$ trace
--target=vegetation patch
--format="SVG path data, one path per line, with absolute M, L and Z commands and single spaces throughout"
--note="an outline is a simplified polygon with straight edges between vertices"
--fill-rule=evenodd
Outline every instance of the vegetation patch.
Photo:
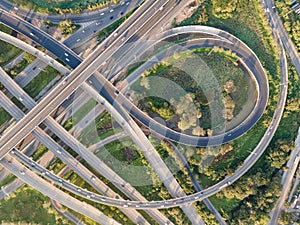
M 33 98 L 39 94 L 41 90 L 43 90 L 55 77 L 59 75 L 59 72 L 53 68 L 49 66 L 48 66 L 43 70 L 28 84 L 24 87 L 24 90 Z
M 13 79 L 21 72 L 31 63 L 35 60 L 36 57 L 26 52 L 24 55 L 24 56 L 23 60 L 18 63 L 18 64 L 11 68 L 6 68 L 5 70 L 9 76 Z
M 274 2 L 276 3 L 276 7 L 277 8 L 283 22 L 285 28 L 291 39 L 294 43 L 296 48 L 298 50 L 298 54 L 300 51 L 300 16 L 295 11 L 291 11 L 291 7 L 296 4 L 297 0 L 294 4 L 291 4 L 291 1 L 282 0 L 278 0 Z
M 37 11 L 39 12 L 48 14 L 53 13 L 63 14 L 68 13 L 79 14 L 83 10 L 85 9 L 94 10 L 109 6 L 111 4 L 116 4 L 120 1 L 116 0 L 111 1 L 103 0 L 88 0 L 90 1 L 82 0 L 71 0 L 73 1 L 67 0 L 51 1 L 45 0 L 9 0 L 9 1 L 19 5 L 30 10 Z
M 22 52 L 22 50 L 10 44 L 3 41 L 0 41 L 0 50 L 1 48 L 0 55 L 0 66 L 4 66 L 5 65 L 11 61 L 16 57 Z
M 7 121 L 12 118 L 11 115 L 2 108 L 0 108 L 0 126 L 1 126 Z
M 218 130 L 218 126 L 229 122 L 242 111 L 244 104 L 247 103 L 249 91 L 256 92 L 255 90 L 249 90 L 249 82 L 255 83 L 247 73 L 237 64 L 237 58 L 234 54 L 216 47 L 212 49 L 199 49 L 192 52 L 187 52 L 180 54 L 175 52 L 174 56 L 155 66 L 148 71 L 145 71 L 140 80 L 139 85 L 135 84 L 132 89 L 138 93 L 137 98 L 140 99 L 139 104 L 143 110 L 149 112 L 152 117 L 158 115 L 165 120 L 167 124 L 175 130 L 179 129 L 190 134 L 202 136 L 211 135 L 215 129 Z M 164 99 L 156 96 L 152 96 L 153 93 L 163 96 L 166 89 L 172 96 L 168 99 Z M 179 91 L 176 87 L 170 89 L 170 82 L 180 86 L 183 90 Z M 199 69 L 199 61 L 195 63 L 197 57 L 201 58 L 203 64 Z M 219 115 L 214 115 L 214 128 L 212 125 L 211 111 Z M 182 65 L 190 65 L 189 69 L 180 69 Z M 154 77 L 164 78 L 161 82 L 157 81 Z M 188 74 L 190 70 L 197 71 L 196 73 Z M 244 115 L 246 116 L 251 112 L 252 108 Z M 250 100 L 254 105 L 255 98 Z M 150 96 L 145 98 L 142 96 Z
M 10 198 L 6 198 L 6 199 L 0 202 L 0 219 L 1 223 L 9 222 L 14 224 L 19 223 L 31 223 L 45 225 L 52 224 L 63 225 L 70 224 L 67 220 L 63 218 L 51 207 L 49 199 L 37 191 L 30 187 L 25 186 L 13 193 Z
M 249 46 L 258 56 L 268 75 L 270 91 L 270 98 L 266 111 L 258 123 L 246 134 L 242 137 L 217 149 L 211 148 L 197 148 L 183 147 L 183 151 L 188 160 L 193 171 L 196 177 L 204 187 L 208 187 L 235 172 L 236 168 L 242 165 L 242 161 L 248 156 L 258 143 L 266 130 L 268 126 L 277 104 L 279 79 L 278 48 L 271 35 L 271 31 L 266 17 L 258 0 L 250 1 L 242 0 L 237 2 L 234 10 L 225 10 L 228 15 L 216 17 L 215 12 L 221 9 L 216 9 L 215 1 L 205 0 L 200 6 L 193 16 L 180 24 L 173 24 L 177 26 L 191 24 L 203 24 L 219 28 L 229 32 L 239 38 Z M 266 151 L 258 162 L 241 178 L 235 183 L 222 191 L 211 199 L 215 206 L 228 223 L 233 224 L 267 224 L 269 213 L 275 204 L 278 197 L 280 184 L 279 173 L 279 167 L 283 169 L 288 158 L 289 152 L 293 147 L 293 143 L 299 124 L 299 104 L 299 84 L 297 74 L 293 68 L 289 67 L 290 81 L 288 100 L 285 112 L 278 129 L 274 137 Z M 223 1 L 219 0 L 217 4 L 222 5 L 235 1 Z M 284 217 L 282 224 L 289 224 Z M 215 220 L 211 220 L 209 224 L 215 224 Z M 228 203 L 224 207 L 224 202 Z M 207 166 L 206 170 L 203 166 Z

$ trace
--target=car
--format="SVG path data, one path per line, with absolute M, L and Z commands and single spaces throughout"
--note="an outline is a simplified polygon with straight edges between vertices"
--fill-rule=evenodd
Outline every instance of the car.
M 70 62 L 71 61 L 67 58 L 66 57 L 66 61 Z
M 120 12 L 120 15 L 123 15 L 124 13 L 125 12 Z
M 75 41 L 79 42 L 81 39 L 80 38 Z
M 12 161 L 10 160 L 9 159 L 8 164 L 12 164 Z
M 45 171 L 42 171 L 41 174 L 44 175 L 45 175 Z
M 19 99 L 22 103 L 23 99 L 22 96 L 21 98 L 20 96 Z
M 125 204 L 122 206 L 125 207 L 125 208 L 129 206 Z
M 69 56 L 68 53 L 65 52 L 64 55 L 68 57 Z
M 110 19 L 111 20 L 115 17 L 111 16 Z
M 101 22 L 96 22 L 96 24 L 97 26 L 101 24 Z
M 15 153 L 13 149 L 11 152 L 13 155 Z
M 104 14 L 104 12 L 103 12 L 99 15 L 103 16 Z
M 109 13 L 110 11 L 110 13 L 114 12 L 114 9 L 110 9 Z
M 37 68 L 35 67 L 34 66 L 32 70 L 35 70 Z
M 117 90 L 115 90 L 115 94 L 118 95 L 119 93 L 119 91 Z
M 120 5 L 124 5 L 125 3 L 126 2 L 122 1 L 121 0 Z
M 35 165 L 32 161 L 31 163 L 31 167 L 35 167 Z
M 76 189 L 78 190 L 76 191 L 81 192 L 81 189 L 79 188 Z
M 95 175 L 92 175 L 91 178 L 93 181 L 96 180 L 96 179 Z
M 91 198 L 90 195 L 85 196 L 89 199 Z
M 63 153 L 59 150 L 55 151 L 59 154 Z
M 126 5 L 129 5 L 130 3 L 131 2 L 126 2 Z
M 18 7 L 16 6 L 13 7 L 15 8 L 13 9 L 18 10 Z
M 31 36 L 35 36 L 34 35 L 31 31 L 30 34 Z
M 92 84 L 92 81 L 90 80 L 87 81 L 91 84 Z
M 25 172 L 22 170 L 19 171 L 21 175 L 25 175 Z

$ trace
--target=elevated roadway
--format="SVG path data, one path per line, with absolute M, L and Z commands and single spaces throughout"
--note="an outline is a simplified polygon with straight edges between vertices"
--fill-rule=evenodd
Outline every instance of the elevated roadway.
M 134 205 L 134 206 L 139 205 L 139 207 L 159 207 L 156 205 L 164 205 L 164 207 L 173 207 L 190 202 L 201 200 L 206 197 L 207 197 L 216 193 L 223 188 L 229 185 L 236 180 L 246 172 L 255 162 L 261 155 L 269 143 L 272 136 L 273 136 L 276 129 L 279 123 L 282 114 L 283 108 L 285 102 L 287 85 L 286 84 L 288 78 L 282 77 L 282 82 L 283 84 L 280 88 L 280 98 L 278 102 L 278 106 L 275 112 L 273 119 L 269 128 L 261 141 L 250 156 L 247 158 L 242 167 L 237 170 L 236 173 L 217 184 L 205 190 L 201 193 L 199 193 L 185 197 L 182 197 L 178 199 L 174 199 L 162 202 L 157 202 L 153 203 L 149 202 L 131 202 L 130 207 Z M 111 200 L 110 204 L 114 204 Z M 130 206 L 127 203 L 128 207 Z
M 92 64 L 97 64 L 101 65 L 105 62 L 102 58 L 110 58 L 105 55 L 110 55 L 113 53 L 109 53 L 109 49 L 101 54 L 102 50 L 100 45 L 95 51 L 95 52 L 86 59 L 85 62 L 80 65 L 73 71 L 72 71 L 68 77 L 51 91 L 48 96 L 43 99 L 34 109 L 33 111 L 37 113 L 35 116 L 32 112 L 28 114 L 18 123 L 22 129 L 14 129 L 14 131 L 18 131 L 19 135 L 12 135 L 12 130 L 8 131 L 0 140 L 0 144 L 2 151 L 5 144 L 5 149 L 10 149 L 16 145 L 20 140 L 24 138 L 24 134 L 29 134 L 32 130 L 36 126 L 48 115 L 75 90 L 87 79 L 89 75 L 95 71 L 99 67 Z M 139 13 L 144 9 L 146 13 L 152 9 L 152 7 L 161 7 L 161 3 L 151 4 L 149 8 L 146 1 L 127 21 L 131 22 L 131 18 L 135 18 L 135 14 Z M 84 71 L 88 70 L 86 74 L 80 74 L 84 69 Z M 0 159 L 5 154 L 4 152 L 0 153 Z M 27 35 L 30 36 L 28 28 L 24 30 L 27 30 Z M 136 24 L 137 21 L 134 21 L 131 26 Z M 140 19 L 143 19 L 144 14 L 143 13 Z M 150 18 L 155 14 L 151 13 Z M 2 11 L 1 18 L 4 13 Z M 120 41 L 120 37 L 116 40 Z M 72 59 L 76 57 L 72 55 Z M 132 35 L 137 31 L 136 29 Z M 163 3 L 164 6 L 167 3 Z M 143 7 L 147 7 L 145 10 Z M 13 27 L 19 27 L 18 25 Z M 75 64 L 79 64 L 76 61 Z M 52 43 L 56 41 L 51 41 Z M 22 132 L 23 134 L 19 133 Z
M 80 14 L 64 14 L 50 15 L 36 12 L 21 7 L 6 0 L 2 0 L 0 4 L 0 8 L 14 14 L 26 19 L 27 20 L 31 21 L 34 19 L 47 21 L 51 21 L 53 23 L 58 23 L 62 21 L 69 20 L 76 24 L 82 24 L 91 23 L 97 21 L 101 21 L 105 22 L 114 21 L 119 18 L 124 14 L 125 15 L 126 13 L 142 3 L 142 0 L 130 0 L 124 1 L 123 0 L 124 4 L 114 5 L 100 9 L 91 11 L 84 12 Z M 111 15 L 115 18 L 110 19 Z M 110 11 L 113 9 L 112 13 Z M 123 12 L 122 14 L 121 16 L 121 12 Z
M 131 198 L 133 199 L 146 200 L 144 197 L 128 184 L 127 184 L 126 188 L 120 184 L 126 183 L 114 172 L 101 161 L 91 153 L 85 147 L 58 124 L 52 117 L 48 117 L 43 123 L 50 128 L 57 135 L 68 145 L 81 156 L 94 168 L 101 174 L 113 183 L 115 183 L 115 178 L 118 177 L 119 189 Z M 100 180 L 97 178 L 88 170 L 68 153 L 42 130 L 37 126 L 33 132 L 36 138 L 41 142 L 72 169 L 80 176 L 93 186 L 97 190 L 101 193 L 111 197 L 116 198 L 116 196 L 121 199 L 121 197 L 115 193 Z M 18 98 L 23 98 L 22 102 L 28 109 L 32 109 L 36 104 L 19 86 L 15 84 L 11 78 L 0 68 L 0 80 L 10 91 L 13 94 Z M 0 103 L 17 121 L 25 115 L 13 103 L 9 101 L 7 97 L 0 92 L 1 101 L 5 101 L 5 103 L 0 102 Z M 121 209 L 131 220 L 137 223 L 147 224 L 147 222 L 140 214 L 135 211 L 125 209 Z M 161 224 L 169 223 L 171 222 L 156 210 L 147 210 L 150 216 Z M 95 177 L 95 181 L 90 178 Z M 128 190 L 130 186 L 132 190 Z M 11 105 L 11 107 L 7 106 Z
M 299 76 L 300 76 L 300 58 L 299 53 L 295 47 L 288 34 L 285 29 L 280 17 L 277 12 L 276 7 L 274 3 L 274 0 L 265 0 L 262 2 L 265 2 L 265 6 L 269 9 L 268 15 L 270 16 L 271 20 L 270 22 L 272 23 L 275 31 L 280 38 L 283 44 L 286 51 L 289 55 L 292 62 Z
M 230 141 L 238 137 L 244 133 L 252 127 L 259 118 L 264 108 L 265 107 L 268 89 L 266 79 L 264 79 L 264 72 L 260 63 L 256 63 L 254 68 L 256 70 L 254 74 L 259 74 L 260 90 L 260 94 L 263 96 L 258 99 L 262 103 L 255 109 L 259 109 L 259 111 L 251 121 L 247 123 L 242 124 L 239 128 L 230 133 L 225 134 L 218 137 L 212 137 L 216 140 L 215 143 L 226 142 Z M 208 144 L 214 144 L 214 140 L 209 142 L 210 139 L 184 135 L 185 134 L 178 133 L 170 129 L 166 129 L 165 127 L 161 127 L 161 125 L 142 114 L 139 110 L 127 101 L 127 108 L 134 109 L 136 110 L 132 114 L 139 115 L 135 117 L 146 125 L 150 123 L 155 124 L 157 128 L 156 132 L 160 133 L 162 135 L 166 134 L 167 138 L 187 144 L 191 145 L 204 146 Z M 240 43 L 236 38 L 225 32 L 215 29 L 211 28 L 198 28 L 198 31 L 202 29 L 203 32 L 213 33 L 211 34 L 227 38 L 233 42 L 238 46 Z M 253 58 L 248 60 L 249 63 L 255 63 L 255 60 L 258 60 L 251 50 L 244 46 L 239 49 L 245 49 L 244 54 L 252 55 Z M 169 31 L 165 33 L 165 38 L 169 36 L 176 35 L 176 32 L 180 35 L 180 29 L 182 29 L 181 33 L 187 32 L 187 29 L 183 29 L 181 28 L 175 31 Z M 198 32 L 196 27 L 188 28 L 190 32 Z M 205 32 L 203 29 L 206 29 Z M 195 31 L 192 30 L 195 29 Z
M 64 205 L 80 213 L 85 215 L 101 224 L 106 225 L 121 225 L 117 222 L 115 220 L 108 217 L 101 212 L 97 209 L 91 206 L 84 202 L 82 202 L 70 196 L 64 192 L 56 188 L 52 185 L 46 181 L 41 178 L 33 172 L 29 170 L 24 166 L 16 160 L 13 159 L 14 163 L 8 163 L 11 159 L 11 157 L 7 156 L 1 160 L 1 164 L 2 164 L 12 173 L 17 176 L 26 183 L 33 187 L 37 190 L 53 199 L 60 201 Z M 23 173 L 21 175 L 27 175 L 25 176 L 20 176 L 19 173 Z

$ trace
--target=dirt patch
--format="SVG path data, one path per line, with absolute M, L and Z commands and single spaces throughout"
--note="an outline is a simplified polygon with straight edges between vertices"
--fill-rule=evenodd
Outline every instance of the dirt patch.
M 180 14 L 176 17 L 175 18 L 176 23 L 178 24 L 185 20 L 185 19 L 190 18 L 197 9 L 199 5 L 197 1 L 193 1 L 193 2 L 185 7 Z

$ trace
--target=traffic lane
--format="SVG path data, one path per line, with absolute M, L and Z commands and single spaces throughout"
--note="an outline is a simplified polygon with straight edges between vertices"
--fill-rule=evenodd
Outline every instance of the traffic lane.
M 112 225 L 113 224 L 120 224 L 109 218 L 97 209 L 91 206 L 72 197 L 60 190 L 41 178 L 33 172 L 31 171 L 15 160 L 13 164 L 9 164 L 7 158 L 1 160 L 1 164 L 5 166 L 12 173 L 19 178 L 42 193 L 70 208 L 85 215 L 94 220 L 102 224 Z M 23 171 L 21 175 L 20 171 Z
M 11 3 L 6 0 L 2 0 L 0 4 L 0 8 L 1 8 L 7 11 L 10 11 L 20 16 L 31 16 L 28 18 L 33 19 L 35 19 L 48 21 L 48 20 L 54 23 L 58 23 L 62 21 L 67 19 L 70 20 L 75 23 L 84 23 L 93 21 L 102 18 L 105 14 L 109 14 L 109 11 L 112 9 L 119 11 L 126 10 L 130 10 L 135 7 L 142 3 L 142 1 L 140 0 L 134 0 L 129 3 L 131 4 L 121 4 L 114 6 L 107 7 L 103 9 L 90 11 L 86 13 L 83 13 L 78 15 L 74 14 L 56 15 L 49 15 L 35 12 L 18 6 L 18 5 Z M 102 15 L 100 14 L 105 13 Z
M 62 148 L 56 144 L 53 140 L 46 137 L 46 134 L 40 136 L 41 130 L 34 130 L 35 135 L 40 141 L 46 145 L 48 149 L 52 150 L 62 161 L 66 162 L 68 166 L 72 169 L 80 176 L 93 186 L 97 190 L 111 198 L 115 198 L 122 199 L 119 195 L 115 193 L 101 181 L 97 178 L 75 159 L 68 153 Z M 51 180 L 66 189 L 74 193 L 87 199 L 89 199 L 95 195 L 95 193 L 87 191 L 75 185 L 71 185 L 65 180 L 53 174 L 41 167 L 35 164 L 35 162 L 23 156 L 26 160 L 21 161 L 35 169 L 43 176 Z M 143 224 L 148 224 L 143 217 L 132 210 L 126 209 L 119 209 L 126 214 L 131 219 L 135 222 L 143 222 Z M 59 153 L 53 149 L 60 149 Z M 16 155 L 21 153 L 15 153 Z M 94 177 L 94 179 L 90 179 Z
M 196 137 L 190 136 L 172 131 L 171 129 L 167 129 L 155 121 L 140 112 L 141 111 L 125 98 L 119 99 L 118 102 L 121 102 L 122 106 L 126 108 L 131 114 L 133 116 L 145 125 L 149 127 L 151 125 L 153 130 L 160 134 L 173 139 L 174 140 L 183 143 L 191 145 L 205 146 L 208 144 L 213 145 L 217 145 L 223 143 L 224 141 L 228 142 L 240 136 L 250 129 L 258 120 L 262 114 L 266 105 L 268 96 L 268 90 L 266 78 L 263 68 L 260 65 L 256 60 L 254 56 L 248 54 L 252 53 L 248 51 L 243 51 L 243 49 L 239 49 L 237 42 L 233 45 L 227 42 L 221 41 L 216 41 L 206 40 L 203 47 L 213 47 L 217 45 L 226 48 L 224 49 L 229 49 L 233 48 L 244 61 L 247 66 L 252 69 L 252 71 L 256 78 L 258 82 L 259 92 L 260 96 L 258 101 L 258 105 L 254 110 L 254 116 L 239 127 L 234 129 L 228 133 L 224 135 L 214 136 L 211 138 Z M 97 87 L 96 89 L 102 91 L 101 94 L 112 104 L 114 104 L 115 98 L 111 96 L 116 96 L 116 89 L 109 83 L 106 85 L 102 85 L 93 80 L 93 85 Z M 105 92 L 102 90 L 107 88 L 109 87 L 112 89 Z
M 153 29 L 156 24 L 160 22 L 162 18 L 160 14 L 164 14 L 164 17 L 168 15 L 173 10 L 174 6 L 174 4 L 170 1 L 160 6 L 156 6 L 158 7 L 153 9 L 154 12 L 160 12 L 155 14 L 151 17 L 147 19 L 144 23 L 148 22 L 152 24 L 154 24 L 149 28 L 148 26 L 144 26 L 139 29 L 139 31 L 132 35 L 131 33 L 122 33 L 118 32 L 114 34 L 118 39 L 120 45 L 123 41 L 124 43 L 121 48 L 120 48 L 113 54 L 111 59 L 110 59 L 106 65 L 102 66 L 99 71 L 102 71 L 106 78 L 112 76 L 111 72 L 107 74 L 103 71 L 108 71 L 112 72 L 113 70 L 114 65 L 117 64 L 117 60 L 119 60 L 124 56 L 125 56 L 127 52 L 133 48 L 136 43 L 140 44 L 142 42 L 138 40 L 140 40 L 150 31 Z M 134 29 L 137 29 L 138 25 L 139 24 L 135 25 L 134 24 Z M 141 44 L 140 47 L 142 47 Z M 160 8 L 163 7 L 162 9 Z
M 70 48 L 73 48 L 92 37 L 97 35 L 96 33 L 112 24 L 123 17 L 124 16 L 136 7 L 141 1 L 135 1 L 136 3 L 129 6 L 124 7 L 125 3 L 123 6 L 113 8 L 114 12 L 110 12 L 110 9 L 108 10 L 93 14 L 89 13 L 89 15 L 85 15 L 81 17 L 72 19 L 71 20 L 76 23 L 82 23 L 87 22 L 94 21 L 93 23 L 89 24 L 82 29 L 78 30 L 64 41 L 64 44 Z M 104 13 L 104 15 L 100 14 Z M 88 21 L 83 21 L 86 20 Z
M 10 11 L 14 6 L 15 5 L 5 0 L 3 0 L 2 2 L 1 0 L 0 6 L 1 8 L 7 11 Z
M 73 54 L 69 53 L 69 57 L 65 57 L 64 52 L 71 52 L 68 48 L 64 47 L 46 33 L 33 26 L 33 25 L 19 18 L 17 18 L 1 10 L 0 11 L 0 18 L 1 22 L 22 34 L 28 37 L 32 40 L 38 44 L 41 44 L 42 46 L 46 46 L 47 49 L 54 54 L 61 60 L 66 64 L 71 66 L 73 68 L 77 67 L 80 63 L 81 62 L 78 58 L 78 57 L 74 52 Z

